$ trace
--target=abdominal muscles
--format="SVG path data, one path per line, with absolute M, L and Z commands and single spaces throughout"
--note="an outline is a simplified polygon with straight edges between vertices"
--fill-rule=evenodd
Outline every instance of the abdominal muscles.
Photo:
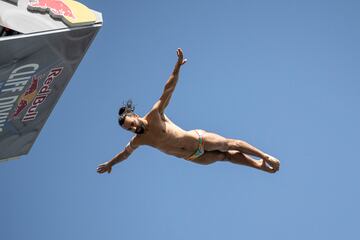
M 192 131 L 187 132 L 185 131 L 181 132 L 176 131 L 172 132 L 169 132 L 158 139 L 159 141 L 156 142 L 154 147 L 167 154 L 182 158 L 188 157 L 195 152 L 198 146 L 197 137 Z

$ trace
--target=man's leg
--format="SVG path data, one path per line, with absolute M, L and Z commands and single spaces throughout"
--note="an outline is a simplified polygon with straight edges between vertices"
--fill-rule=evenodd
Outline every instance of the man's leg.
M 229 150 L 229 151 L 225 153 L 226 157 L 226 161 L 227 160 L 235 164 L 245 165 L 251 167 L 265 171 L 270 173 L 274 173 L 278 170 L 274 168 L 267 165 L 263 159 L 257 160 L 250 157 L 238 151 L 234 150 Z
M 246 142 L 241 140 L 233 139 L 228 139 L 221 136 L 215 133 L 205 132 L 203 136 L 204 138 L 204 145 L 205 151 L 217 151 L 226 152 L 230 150 L 236 150 L 242 153 L 258 157 L 262 159 L 272 167 L 276 170 L 278 170 L 280 164 L 279 160 L 265 153 Z
M 238 151 L 234 150 L 231 150 L 227 152 L 213 151 L 209 152 L 205 152 L 203 155 L 196 159 L 192 160 L 192 162 L 205 165 L 211 164 L 217 161 L 229 161 L 229 162 L 241 165 L 245 165 L 251 167 L 271 173 L 277 172 L 276 171 L 276 170 L 270 167 L 265 164 L 264 160 L 260 159 L 260 160 L 253 159 L 248 156 L 245 155 Z

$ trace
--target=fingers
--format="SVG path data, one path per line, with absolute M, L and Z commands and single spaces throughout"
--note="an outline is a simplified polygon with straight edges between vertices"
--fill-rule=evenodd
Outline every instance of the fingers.
M 262 160 L 261 167 L 259 168 L 266 172 L 270 173 L 274 173 L 278 171 L 277 170 L 273 168 L 274 167 L 268 165 L 266 161 Z
M 178 62 L 180 65 L 184 65 L 187 61 L 187 59 L 183 59 L 183 52 L 181 48 L 178 48 L 177 50 Z
M 109 168 L 106 164 L 102 164 L 98 166 L 97 171 L 99 174 L 105 173 L 106 172 L 110 173 L 111 171 L 111 167 Z
M 98 167 L 97 170 L 98 173 L 100 174 L 104 173 L 104 168 Z
M 181 48 L 178 48 L 177 51 L 177 55 L 179 58 L 183 58 L 183 52 Z
M 269 165 L 277 171 L 279 170 L 280 165 L 280 161 L 277 159 L 271 156 L 269 156 L 269 157 L 266 161 Z

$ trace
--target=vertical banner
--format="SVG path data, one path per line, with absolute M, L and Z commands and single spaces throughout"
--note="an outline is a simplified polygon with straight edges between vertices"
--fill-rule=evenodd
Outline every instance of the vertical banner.
M 55 105 L 75 71 L 101 26 L 102 25 L 94 25 L 75 29 L 65 29 L 39 34 L 13 38 L 0 38 L 0 53 L 7 53 L 5 54 L 0 54 L 0 160 L 16 157 L 22 155 L 27 154 L 41 130 Z

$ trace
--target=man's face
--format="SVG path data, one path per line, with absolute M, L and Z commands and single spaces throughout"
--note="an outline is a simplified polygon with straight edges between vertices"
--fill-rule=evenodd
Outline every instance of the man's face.
M 137 134 L 141 134 L 144 133 L 145 128 L 144 124 L 140 121 L 138 116 L 137 115 L 134 115 L 130 116 L 126 116 L 123 124 L 122 127 L 127 130 L 133 132 Z

